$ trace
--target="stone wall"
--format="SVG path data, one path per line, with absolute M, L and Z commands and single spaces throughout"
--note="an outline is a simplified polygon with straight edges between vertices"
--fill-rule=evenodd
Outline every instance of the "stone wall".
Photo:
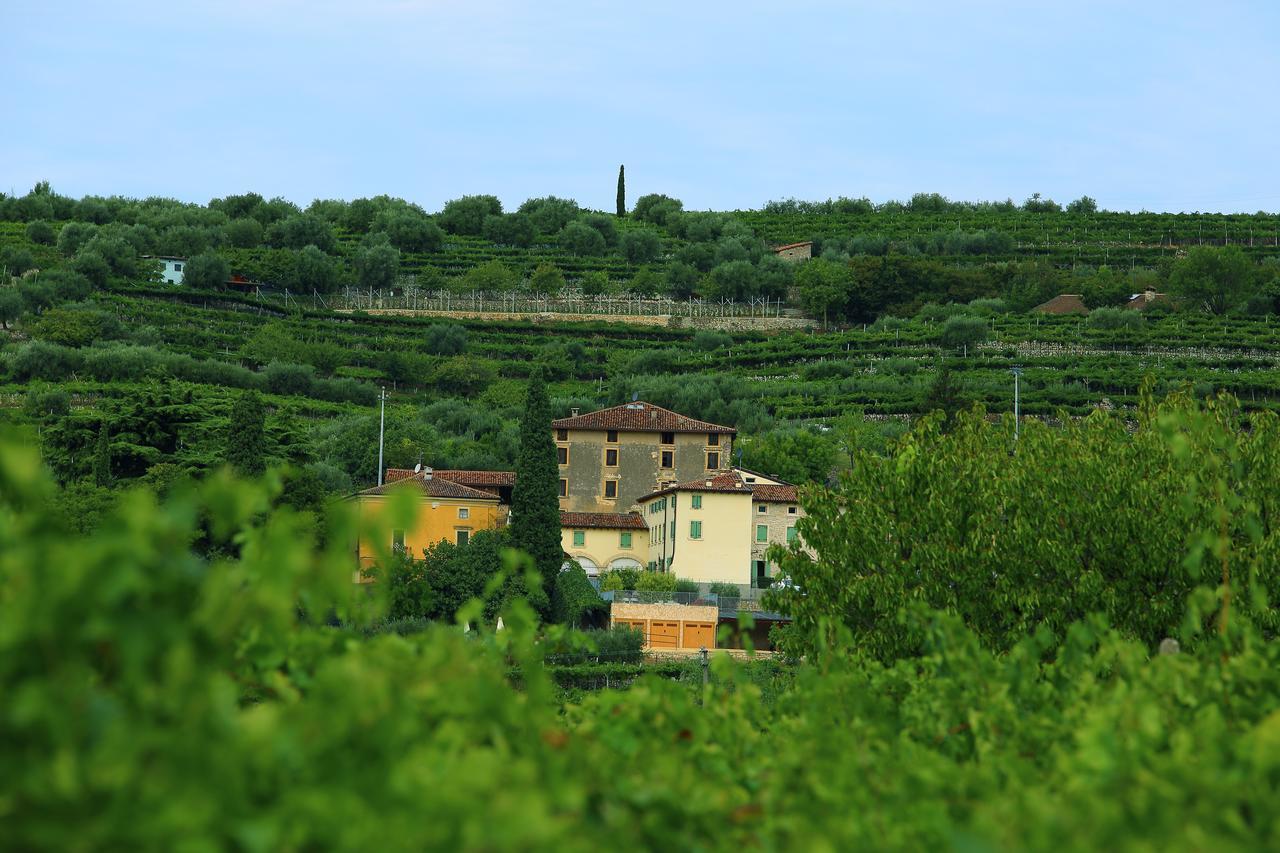
M 821 322 L 801 317 L 693 317 L 666 314 L 646 315 L 488 312 L 474 311 L 448 311 L 413 309 L 375 309 L 361 309 L 369 315 L 389 315 L 435 317 L 510 322 L 530 322 L 542 324 L 567 323 L 596 323 L 601 322 L 625 325 L 717 330 L 726 331 L 792 331 L 818 327 Z M 352 313 L 352 309 L 340 309 L 334 313 Z

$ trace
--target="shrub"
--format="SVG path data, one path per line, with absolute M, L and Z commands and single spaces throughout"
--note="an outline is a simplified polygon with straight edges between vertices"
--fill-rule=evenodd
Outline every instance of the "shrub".
M 619 241 L 619 249 L 629 262 L 637 265 L 649 263 L 657 259 L 661 250 L 661 242 L 657 233 L 649 230 L 629 230 L 623 234 Z
M 267 390 L 274 394 L 293 395 L 310 395 L 315 382 L 314 369 L 311 365 L 294 364 L 272 361 L 263 372 Z
M 478 235 L 482 233 L 484 220 L 488 216 L 502 214 L 502 203 L 493 195 L 471 195 L 447 202 L 436 220 L 445 230 L 455 234 Z
M 694 334 L 692 341 L 693 348 L 701 351 L 708 352 L 730 347 L 733 342 L 732 336 L 728 333 L 709 330 L 701 330 Z
M 1146 320 L 1140 312 L 1121 308 L 1100 308 L 1091 312 L 1086 319 L 1086 325 L 1091 328 L 1102 330 L 1134 330 L 1142 328 Z
M 675 583 L 675 591 L 682 593 L 698 593 L 702 586 L 696 581 L 685 579 L 677 579 Z
M 963 345 L 973 345 L 988 340 L 990 336 L 990 329 L 986 319 L 973 316 L 957 315 L 949 318 L 943 326 L 939 338 L 941 345 L 949 347 L 959 347 Z
M 677 587 L 677 577 L 669 572 L 644 571 L 639 573 L 635 588 L 637 590 L 659 592 L 675 592 Z
M 29 223 L 25 230 L 27 238 L 34 243 L 45 245 L 53 245 L 56 240 L 56 233 L 52 226 L 46 221 L 42 220 L 37 220 Z
M 709 585 L 709 591 L 714 594 L 723 598 L 741 598 L 741 591 L 738 585 L 726 582 L 715 582 Z
M 602 591 L 633 590 L 637 588 L 642 570 L 633 568 L 619 568 L 606 571 L 600 577 Z
M 224 289 L 231 276 L 231 270 L 227 261 L 215 252 L 204 252 L 188 259 L 183 271 L 183 284 L 196 289 Z
M 64 389 L 53 387 L 35 387 L 29 389 L 24 399 L 23 409 L 24 413 L 31 417 L 40 419 L 65 415 L 70 412 L 70 396 Z
M 105 287 L 110 277 L 111 269 L 106 260 L 98 253 L 91 251 L 85 251 L 78 254 L 71 263 L 72 270 L 94 286 L 99 288 Z
M 603 254 L 606 249 L 605 238 L 595 229 L 581 222 L 570 222 L 559 233 L 557 240 L 559 245 L 567 252 L 576 256 L 597 256 Z
M 98 229 L 97 225 L 81 222 L 69 222 L 62 226 L 58 233 L 57 244 L 58 251 L 65 257 L 72 257 L 78 254 L 81 248 L 97 235 Z
M 608 619 L 608 607 L 591 584 L 584 570 L 577 563 L 571 562 L 555 577 L 551 600 L 552 618 L 558 623 L 580 627 L 586 624 L 595 624 Z
M 83 359 L 78 350 L 43 341 L 33 341 L 18 348 L 11 357 L 9 365 L 12 373 L 17 380 L 40 379 L 54 381 L 65 379 L 83 366 Z
M 467 328 L 459 324 L 446 322 L 432 324 L 425 329 L 423 345 L 426 351 L 431 354 L 445 356 L 460 355 L 466 351 L 468 340 Z

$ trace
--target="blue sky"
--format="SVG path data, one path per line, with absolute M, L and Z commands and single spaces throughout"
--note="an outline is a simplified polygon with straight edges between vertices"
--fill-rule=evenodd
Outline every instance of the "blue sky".
M 773 198 L 869 197 L 877 201 L 933 190 L 955 199 L 1022 199 L 1035 191 L 1063 202 L 1087 193 L 1109 209 L 1280 211 L 1280 107 L 1280 3 L 955 2 L 625 3 L 398 0 L 245 0 L 116 3 L 0 0 L 0 31 L 5 33 L 0 190 L 22 192 L 43 178 L 64 194 L 162 195 L 193 201 L 249 190 L 306 203 L 316 197 L 402 196 L 433 210 L 462 193 L 494 193 L 512 208 L 527 197 L 554 194 L 612 210 L 617 165 L 627 165 L 629 201 L 646 192 L 667 192 L 696 209 L 754 208 Z

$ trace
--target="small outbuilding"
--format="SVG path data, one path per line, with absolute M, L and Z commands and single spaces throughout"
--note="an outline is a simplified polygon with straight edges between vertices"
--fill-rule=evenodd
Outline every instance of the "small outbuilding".
M 1090 309 L 1086 306 L 1080 294 L 1061 294 L 1049 300 L 1034 307 L 1031 312 L 1053 315 L 1086 315 L 1090 313 Z
M 775 255 L 783 260 L 797 262 L 808 260 L 812 259 L 812 241 L 805 241 L 779 246 L 773 249 Z
M 1162 307 L 1172 308 L 1172 301 L 1167 294 L 1157 292 L 1152 289 L 1148 289 L 1143 292 L 1133 295 L 1123 307 L 1129 310 L 1145 311 L 1158 304 Z
M 160 265 L 160 275 L 161 281 L 171 284 L 182 284 L 184 279 L 184 271 L 188 258 L 172 256 L 141 256 L 146 260 L 157 261 Z

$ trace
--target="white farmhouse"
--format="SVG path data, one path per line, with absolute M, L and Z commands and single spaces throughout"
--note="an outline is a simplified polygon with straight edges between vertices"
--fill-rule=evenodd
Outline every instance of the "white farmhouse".
M 149 259 L 159 262 L 160 266 L 160 277 L 162 282 L 173 284 L 183 284 L 184 270 L 188 259 L 181 257 L 157 256 Z

